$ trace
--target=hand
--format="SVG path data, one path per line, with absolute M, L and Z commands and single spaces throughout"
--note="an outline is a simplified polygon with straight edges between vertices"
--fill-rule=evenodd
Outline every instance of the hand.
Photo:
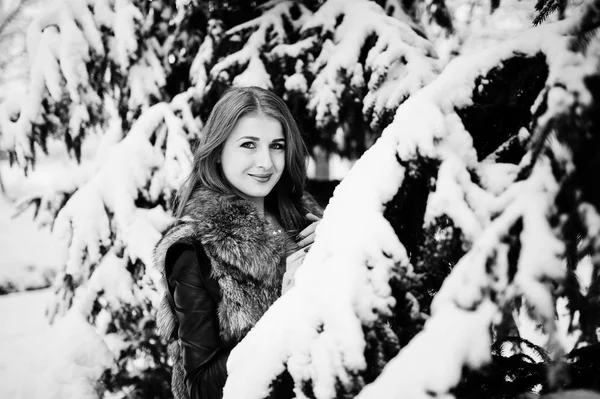
M 316 228 L 320 222 L 321 219 L 311 213 L 307 213 L 306 218 L 310 221 L 312 221 L 312 223 L 299 233 L 297 237 L 297 245 L 299 248 L 303 248 L 313 243 L 315 235 L 314 233 Z
M 286 292 L 286 291 L 293 286 L 295 273 L 297 269 L 302 263 L 311 245 L 309 245 L 306 247 L 298 250 L 287 257 L 286 262 L 286 270 L 283 277 L 282 286 L 282 294 Z
M 300 232 L 298 236 L 300 241 L 298 241 L 297 246 L 298 249 L 286 258 L 286 271 L 283 277 L 282 288 L 282 293 L 284 293 L 293 285 L 295 273 L 297 269 L 303 262 L 306 255 L 314 242 L 314 232 L 320 220 L 317 216 L 310 213 L 305 216 L 308 220 L 314 222 Z

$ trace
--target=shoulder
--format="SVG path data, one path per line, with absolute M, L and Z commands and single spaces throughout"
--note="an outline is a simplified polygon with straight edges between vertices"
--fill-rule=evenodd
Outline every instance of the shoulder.
M 210 274 L 210 262 L 205 257 L 204 252 L 201 246 L 197 246 L 186 242 L 179 242 L 172 245 L 167 251 L 165 258 L 165 275 L 170 286 L 173 286 L 175 281 L 179 281 L 191 286 L 199 286 L 204 285 L 204 275 Z
M 193 244 L 186 242 L 176 242 L 167 249 L 165 256 L 165 273 L 167 277 L 173 274 L 179 274 L 182 265 L 198 266 L 198 258 L 195 247 Z
M 160 271 L 164 276 L 165 272 L 167 254 L 169 253 L 169 259 L 172 259 L 173 254 L 177 250 L 182 250 L 187 246 L 192 246 L 197 239 L 193 226 L 189 225 L 189 224 L 177 222 L 168 229 L 160 240 L 159 240 L 154 249 L 154 257 L 153 261 L 154 267 Z
M 184 243 L 177 243 L 173 245 L 168 249 L 165 261 L 165 275 L 168 285 L 172 290 L 176 282 L 183 283 L 189 287 L 206 289 L 214 300 L 218 301 L 220 297 L 220 289 L 216 280 L 212 275 L 213 266 L 204 249 L 200 243 L 196 242 L 194 244 Z

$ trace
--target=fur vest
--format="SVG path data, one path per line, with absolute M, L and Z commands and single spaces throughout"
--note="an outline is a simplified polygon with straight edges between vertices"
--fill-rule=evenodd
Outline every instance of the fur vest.
M 204 189 L 196 191 L 188 202 L 182 218 L 169 228 L 155 248 L 154 264 L 162 274 L 163 288 L 165 292 L 157 314 L 158 331 L 169 341 L 169 354 L 174 361 L 172 386 L 176 398 L 187 398 L 187 391 L 184 384 L 183 369 L 176 337 L 177 321 L 169 299 L 165 273 L 165 259 L 168 249 L 176 243 L 189 243 L 200 242 L 211 263 L 211 276 L 217 281 L 221 291 L 221 299 L 217 310 L 221 339 L 225 342 L 239 342 L 280 295 L 282 279 L 285 269 L 285 260 L 286 246 L 292 243 L 285 232 L 277 233 L 277 227 L 266 221 L 249 201 L 235 196 L 226 196 Z M 314 200 L 305 198 L 303 206 L 307 210 L 320 216 L 320 211 Z

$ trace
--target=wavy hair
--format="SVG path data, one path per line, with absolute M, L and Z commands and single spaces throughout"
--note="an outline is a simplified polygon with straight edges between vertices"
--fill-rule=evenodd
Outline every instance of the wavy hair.
M 224 144 L 239 120 L 245 115 L 259 115 L 273 118 L 281 124 L 285 140 L 285 166 L 281 178 L 265 199 L 265 207 L 277 215 L 287 232 L 298 232 L 307 224 L 301 204 L 305 186 L 308 152 L 294 118 L 286 105 L 278 96 L 267 90 L 257 87 L 233 87 L 226 91 L 210 113 L 195 153 L 191 172 L 177 193 L 175 201 L 175 214 L 178 218 L 185 214 L 187 205 L 194 192 L 202 187 L 227 195 L 237 195 L 236 189 L 225 179 L 219 161 Z

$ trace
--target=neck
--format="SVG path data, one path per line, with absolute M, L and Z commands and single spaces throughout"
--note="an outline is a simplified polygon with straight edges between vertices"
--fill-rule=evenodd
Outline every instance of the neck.
M 264 210 L 264 198 L 252 198 L 248 199 L 258 210 L 261 215 L 264 215 L 265 211 Z

